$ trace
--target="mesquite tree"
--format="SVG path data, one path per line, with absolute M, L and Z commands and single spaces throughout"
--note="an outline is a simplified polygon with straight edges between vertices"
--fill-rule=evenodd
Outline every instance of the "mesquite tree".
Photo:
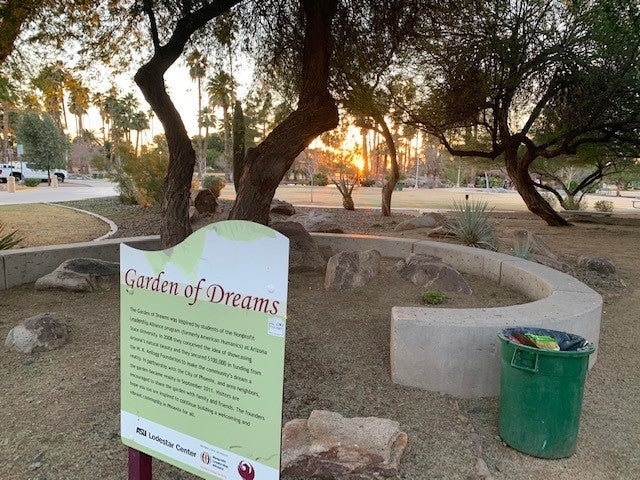
M 412 72 L 424 72 L 416 83 L 421 86 L 414 102 L 404 104 L 408 122 L 436 136 L 452 155 L 492 159 L 503 158 L 507 172 L 528 208 L 551 225 L 560 226 L 569 224 L 539 194 L 530 174 L 531 164 L 539 158 L 561 162 L 565 155 L 575 155 L 582 145 L 615 143 L 638 144 L 640 125 L 640 41 L 640 6 L 621 0 L 602 0 L 595 2 L 581 2 L 580 7 L 561 0 L 470 0 L 460 3 L 450 3 L 448 11 L 441 13 L 438 24 L 430 24 L 425 36 L 415 43 Z M 478 146 L 465 145 L 461 140 L 472 130 Z

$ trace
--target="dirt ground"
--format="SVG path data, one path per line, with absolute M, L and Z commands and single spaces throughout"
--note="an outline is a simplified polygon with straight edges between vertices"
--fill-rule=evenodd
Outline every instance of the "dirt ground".
M 620 221 L 631 225 L 576 224 L 569 228 L 552 228 L 528 213 L 495 215 L 502 251 L 509 251 L 515 230 L 526 228 L 541 236 L 564 260 L 574 265 L 579 255 L 596 255 L 610 258 L 617 267 L 616 279 L 603 282 L 577 273 L 605 296 L 598 361 L 587 377 L 577 454 L 562 460 L 540 460 L 518 452 L 504 445 L 498 435 L 498 398 L 459 400 L 449 396 L 392 384 L 389 373 L 389 329 L 390 307 L 399 304 L 417 304 L 420 291 L 396 277 L 389 262 L 385 263 L 386 273 L 367 286 L 331 295 L 323 290 L 321 276 L 299 273 L 290 277 L 285 367 L 283 421 L 308 416 L 313 409 L 328 409 L 346 416 L 378 416 L 397 420 L 410 439 L 401 463 L 400 479 L 576 479 L 640 479 L 640 350 L 635 345 L 640 308 L 640 224 L 625 217 Z M 3 292 L 0 302 L 0 336 L 26 317 L 54 311 L 71 326 L 71 342 L 59 350 L 27 356 L 3 350 L 0 359 L 0 480 L 126 479 L 126 451 L 119 439 L 119 297 L 116 289 L 92 294 L 41 293 L 29 285 Z M 111 218 L 120 226 L 120 237 L 156 233 L 158 212 L 88 200 L 83 206 Z M 347 232 L 393 235 L 393 227 L 410 213 L 397 213 L 387 219 L 374 212 L 361 210 L 354 212 L 338 212 Z M 485 280 L 469 278 L 476 293 L 473 300 L 451 297 L 444 307 L 501 305 L 523 301 L 517 294 L 497 288 Z M 196 478 L 156 460 L 153 478 L 172 480 Z M 402 234 L 423 239 L 427 232 L 416 230 Z

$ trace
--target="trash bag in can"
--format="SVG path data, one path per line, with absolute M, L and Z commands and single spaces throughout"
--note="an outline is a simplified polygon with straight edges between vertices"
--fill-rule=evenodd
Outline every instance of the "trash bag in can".
M 499 427 L 500 435 L 506 444 L 519 451 L 541 458 L 563 458 L 572 455 L 576 448 L 584 387 L 589 357 L 596 350 L 593 345 L 580 336 L 553 330 L 535 328 L 518 327 L 503 330 L 498 336 L 502 344 L 501 357 L 501 377 Z

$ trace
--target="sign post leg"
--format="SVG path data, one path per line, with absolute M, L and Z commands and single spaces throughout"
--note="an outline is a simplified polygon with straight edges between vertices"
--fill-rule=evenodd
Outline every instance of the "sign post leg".
M 128 453 L 128 480 L 152 480 L 152 457 L 129 446 Z

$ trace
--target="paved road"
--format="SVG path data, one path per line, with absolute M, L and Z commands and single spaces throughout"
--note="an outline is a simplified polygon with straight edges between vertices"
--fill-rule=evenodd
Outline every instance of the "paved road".
M 490 208 L 497 210 L 526 211 L 524 203 L 516 191 L 457 188 L 443 189 L 421 189 L 405 188 L 404 190 L 394 192 L 392 199 L 392 209 L 408 208 L 425 211 L 432 210 L 451 210 L 454 201 L 462 202 L 467 194 L 473 200 L 482 200 L 487 202 Z M 69 179 L 57 188 L 53 188 L 44 183 L 35 188 L 23 188 L 14 193 L 7 193 L 5 184 L 0 184 L 0 205 L 69 201 L 103 197 L 116 196 L 115 184 L 104 180 L 80 180 Z M 341 208 L 343 200 L 335 187 L 307 187 L 282 185 L 277 190 L 274 197 L 298 205 L 326 206 Z M 616 212 L 640 214 L 640 209 L 633 208 L 632 201 L 637 192 L 623 192 L 624 197 L 590 195 L 586 196 L 588 209 L 598 200 L 612 200 Z M 381 188 L 356 188 L 353 193 L 356 208 L 379 208 L 381 201 Z M 221 199 L 235 199 L 235 192 L 231 183 L 222 190 Z
M 102 180 L 74 180 L 70 179 L 61 184 L 58 188 L 49 187 L 47 183 L 43 183 L 39 186 L 34 188 L 23 188 L 13 193 L 6 192 L 6 184 L 0 185 L 0 205 L 22 204 L 81 200 L 89 198 L 94 198 L 114 196 L 118 195 L 114 187 L 113 183 Z

